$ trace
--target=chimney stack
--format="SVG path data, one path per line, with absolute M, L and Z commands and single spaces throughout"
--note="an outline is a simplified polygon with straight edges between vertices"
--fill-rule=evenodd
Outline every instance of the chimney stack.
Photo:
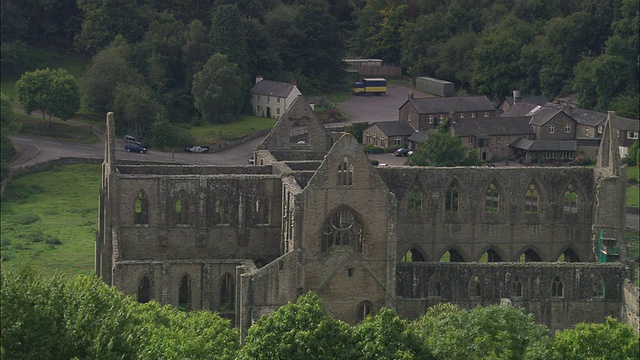
M 255 81 L 256 84 L 264 79 L 263 78 L 261 75 L 257 75 Z
M 521 94 L 520 90 L 513 90 L 513 103 L 515 104 L 520 102 L 522 98 L 521 99 Z

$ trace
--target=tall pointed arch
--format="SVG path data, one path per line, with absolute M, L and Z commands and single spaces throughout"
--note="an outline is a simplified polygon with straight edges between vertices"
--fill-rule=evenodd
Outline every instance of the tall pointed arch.
M 445 252 L 443 254 L 440 258 L 439 262 L 465 262 L 465 259 L 460 250 L 454 247 L 451 247 Z
M 488 248 L 486 252 L 484 252 L 479 261 L 480 262 L 502 262 L 504 261 L 502 256 L 500 255 L 498 251 L 492 248 Z
M 530 247 L 523 251 L 518 258 L 517 262 L 542 262 L 542 258 L 539 253 L 532 248 Z
M 235 290 L 233 277 L 229 273 L 225 273 L 222 277 L 220 281 L 220 309 L 229 311 L 234 309 L 234 300 Z
M 401 260 L 403 262 L 425 262 L 427 258 L 423 251 L 418 247 L 414 246 L 404 254 Z
M 174 203 L 174 217 L 176 225 L 190 225 L 190 214 L 192 205 L 191 202 L 191 197 L 185 190 L 181 190 L 178 195 Z
M 489 185 L 486 190 L 484 196 L 484 211 L 489 214 L 494 213 L 498 213 L 500 205 L 500 190 L 496 181 L 494 179 Z
M 361 223 L 353 210 L 343 205 L 337 209 L 326 218 L 323 228 L 322 252 L 326 251 L 333 246 L 348 245 L 352 246 L 356 251 L 364 253 L 364 238 Z
M 564 191 L 562 195 L 563 212 L 569 214 L 578 213 L 579 203 L 580 200 L 577 188 L 574 182 L 572 180 L 567 186 Z
M 541 196 L 540 189 L 538 185 L 535 180 L 532 180 L 525 191 L 524 207 L 525 213 L 535 214 L 541 212 Z
M 406 193 L 405 196 L 405 205 L 408 213 L 420 213 L 424 211 L 425 207 L 424 203 L 425 199 L 424 192 L 418 183 L 414 182 Z
M 146 192 L 142 189 L 140 189 L 137 194 L 134 203 L 134 223 L 138 225 L 148 224 L 148 217 L 149 211 L 148 200 Z
M 559 256 L 557 260 L 559 262 L 581 262 L 580 258 L 576 252 L 571 247 L 567 247 Z
M 256 224 L 265 225 L 270 223 L 271 211 L 271 200 L 269 195 L 266 190 L 262 189 L 255 194 L 253 201 L 253 205 L 254 223 Z
M 444 208 L 445 212 L 460 212 L 460 188 L 459 184 L 455 178 L 450 183 L 445 191 L 444 196 Z
M 146 303 L 150 301 L 151 299 L 151 283 L 149 277 L 145 275 L 140 280 L 138 286 L 137 297 L 137 301 L 140 303 Z
M 350 162 L 346 155 L 341 162 L 338 167 L 338 185 L 347 186 L 352 185 L 353 177 L 353 166 Z
M 192 308 L 191 280 L 189 274 L 184 274 L 181 279 L 178 290 L 178 308 L 188 310 Z
M 226 225 L 230 224 L 230 202 L 225 194 L 217 194 L 211 198 L 211 207 L 210 211 L 214 225 Z
M 482 297 L 482 289 L 483 291 L 481 278 L 479 275 L 475 274 L 471 276 L 471 277 L 468 284 L 468 292 L 470 297 Z

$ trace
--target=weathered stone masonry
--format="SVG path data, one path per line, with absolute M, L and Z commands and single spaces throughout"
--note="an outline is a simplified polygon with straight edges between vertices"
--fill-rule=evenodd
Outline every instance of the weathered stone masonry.
M 622 247 L 624 207 L 624 170 L 619 167 L 614 136 L 607 132 L 596 169 L 576 167 L 548 168 L 373 168 L 360 145 L 348 134 L 330 134 L 317 122 L 304 98 L 298 98 L 255 151 L 255 166 L 126 165 L 115 162 L 113 115 L 107 117 L 108 136 L 100 201 L 100 228 L 96 243 L 96 272 L 104 281 L 145 302 L 152 299 L 179 307 L 220 311 L 244 331 L 263 314 L 268 314 L 307 291 L 317 291 L 330 315 L 352 323 L 385 306 L 394 308 L 408 318 L 418 317 L 434 304 L 447 301 L 465 307 L 494 304 L 506 299 L 532 313 L 537 320 L 557 330 L 581 321 L 602 321 L 606 315 L 631 318 L 634 307 L 624 306 L 630 297 L 622 284 L 630 275 L 624 262 L 597 263 L 593 247 L 601 230 Z

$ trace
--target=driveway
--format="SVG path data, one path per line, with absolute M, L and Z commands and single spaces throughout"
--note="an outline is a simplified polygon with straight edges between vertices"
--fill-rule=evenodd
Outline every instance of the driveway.
M 370 123 L 384 121 L 397 121 L 399 118 L 399 107 L 407 101 L 409 92 L 412 91 L 415 97 L 430 97 L 427 94 L 413 89 L 407 85 L 399 83 L 395 83 L 388 86 L 387 94 L 378 96 L 373 95 L 365 96 L 351 96 L 346 102 L 336 103 L 337 108 L 342 112 L 348 115 L 350 119 L 347 123 L 364 122 Z

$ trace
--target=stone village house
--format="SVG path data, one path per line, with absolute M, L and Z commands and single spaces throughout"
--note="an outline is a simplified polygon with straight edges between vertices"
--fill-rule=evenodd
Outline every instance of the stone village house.
M 251 103 L 254 115 L 257 116 L 277 119 L 286 112 L 293 102 L 301 93 L 295 84 L 269 80 L 265 80 L 261 77 L 256 77 L 256 83 L 252 89 L 252 98 Z
M 299 96 L 254 151 L 255 166 L 215 166 L 139 163 L 129 163 L 116 158 L 113 114 L 107 114 L 107 136 L 96 243 L 96 274 L 109 284 L 143 302 L 153 299 L 176 307 L 217 311 L 233 320 L 243 333 L 260 317 L 310 291 L 318 293 L 328 314 L 352 324 L 385 307 L 394 308 L 402 317 L 417 318 L 433 305 L 449 301 L 464 308 L 500 303 L 505 298 L 534 315 L 536 321 L 558 330 L 583 321 L 601 322 L 609 315 L 637 324 L 637 298 L 632 298 L 628 280 L 632 276 L 623 254 L 617 255 L 615 249 L 624 245 L 625 168 L 619 165 L 616 137 L 611 132 L 612 112 L 604 127 L 597 167 L 440 168 L 426 167 L 373 168 L 359 143 L 350 134 L 330 133 L 316 120 L 306 100 Z M 309 136 L 304 144 L 289 141 L 292 127 L 305 125 Z M 597 251 L 601 231 L 607 241 L 609 256 Z M 596 263 L 596 256 L 611 261 Z

